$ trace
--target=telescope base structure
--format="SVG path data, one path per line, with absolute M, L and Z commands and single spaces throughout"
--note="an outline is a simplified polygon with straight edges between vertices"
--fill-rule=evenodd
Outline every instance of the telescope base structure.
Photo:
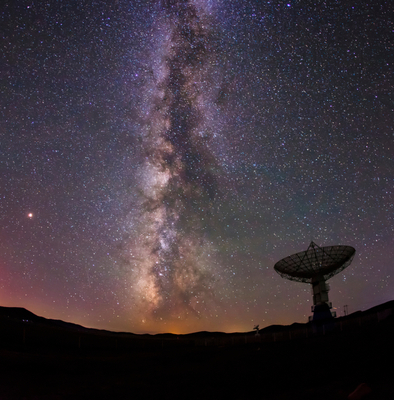
M 309 321 L 317 322 L 330 320 L 336 317 L 336 313 L 335 312 L 331 312 L 330 307 L 331 309 L 331 304 L 329 303 L 323 303 L 313 307 L 313 316 L 309 317 Z
M 328 295 L 329 287 L 325 280 L 323 276 L 319 276 L 312 278 L 312 283 L 313 301 L 314 305 L 312 307 L 313 317 L 308 318 L 311 321 L 319 321 L 328 320 L 336 317 L 336 313 L 330 311 L 332 305 L 329 301 Z

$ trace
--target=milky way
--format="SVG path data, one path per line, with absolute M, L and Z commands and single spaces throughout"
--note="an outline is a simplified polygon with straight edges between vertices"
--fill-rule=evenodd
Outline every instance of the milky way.
M 339 316 L 346 304 L 350 313 L 392 299 L 393 276 L 393 85 L 394 25 L 390 2 L 349 2 L 195 0 L 83 2 L 8 2 L 1 15 L 2 65 L 1 73 L 0 276 L 0 305 L 25 307 L 45 317 L 58 318 L 94 327 L 137 332 L 189 332 L 199 330 L 251 330 L 253 326 L 307 321 L 312 301 L 309 286 L 284 280 L 272 268 L 280 258 L 306 249 L 311 240 L 320 246 L 347 245 L 356 248 L 356 257 L 348 268 L 331 279 L 330 298 Z
M 162 7 L 164 39 L 160 43 L 164 50 L 155 49 L 157 64 L 152 72 L 152 94 L 150 107 L 144 116 L 145 124 L 141 139 L 145 160 L 143 164 L 143 178 L 140 183 L 142 199 L 138 213 L 137 241 L 133 243 L 130 251 L 131 259 L 136 258 L 133 290 L 139 309 L 146 318 L 167 319 L 174 317 L 183 320 L 189 316 L 200 318 L 215 302 L 215 289 L 218 278 L 206 255 L 211 245 L 209 229 L 218 189 L 217 177 L 219 169 L 210 147 L 212 134 L 206 121 L 207 108 L 212 107 L 210 96 L 214 89 L 208 87 L 207 81 L 212 82 L 210 75 L 214 73 L 216 49 L 208 15 L 191 2 L 170 2 Z

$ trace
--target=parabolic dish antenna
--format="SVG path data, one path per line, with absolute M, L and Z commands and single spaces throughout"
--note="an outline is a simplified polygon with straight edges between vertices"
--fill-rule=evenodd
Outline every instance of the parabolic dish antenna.
M 312 241 L 306 251 L 300 252 L 284 258 L 275 264 L 274 269 L 283 277 L 290 280 L 312 284 L 313 292 L 313 300 L 314 306 L 311 308 L 314 313 L 313 320 L 323 319 L 334 316 L 329 310 L 332 307 L 328 300 L 328 294 L 329 288 L 326 281 L 349 266 L 353 259 L 356 251 L 353 247 L 340 245 L 323 247 L 319 246 Z

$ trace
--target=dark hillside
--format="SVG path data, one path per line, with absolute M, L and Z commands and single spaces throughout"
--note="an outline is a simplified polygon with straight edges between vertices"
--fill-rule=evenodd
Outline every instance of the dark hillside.
M 308 328 L 309 324 L 297 324 L 287 327 L 276 327 L 275 332 L 261 333 L 257 337 L 254 332 L 233 334 L 202 332 L 189 335 L 136 335 L 93 330 L 79 331 L 73 326 L 60 327 L 50 320 L 41 319 L 24 310 L 14 308 L 15 313 L 2 314 L 0 318 L 0 399 L 7 399 L 186 399 L 247 399 L 251 398 L 270 399 L 345 399 L 360 383 L 366 383 L 371 390 L 364 400 L 394 398 L 391 364 L 394 354 L 394 316 L 391 302 L 378 309 L 379 315 L 370 311 L 363 320 L 359 313 L 346 317 L 351 323 L 327 326 L 325 330 Z M 24 321 L 28 315 L 31 322 Z M 297 336 L 296 331 L 304 334 Z

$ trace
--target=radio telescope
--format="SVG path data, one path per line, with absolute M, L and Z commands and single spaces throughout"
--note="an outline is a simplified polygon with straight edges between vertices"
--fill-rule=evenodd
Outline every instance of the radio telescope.
M 300 252 L 284 258 L 276 263 L 274 267 L 275 271 L 284 278 L 294 281 L 308 283 L 312 284 L 313 302 L 312 310 L 313 314 L 313 321 L 336 317 L 335 313 L 330 312 L 332 306 L 328 299 L 328 295 L 329 287 L 326 281 L 346 268 L 353 260 L 355 253 L 355 249 L 350 246 L 337 245 L 337 246 L 320 247 L 312 241 L 306 251 Z

